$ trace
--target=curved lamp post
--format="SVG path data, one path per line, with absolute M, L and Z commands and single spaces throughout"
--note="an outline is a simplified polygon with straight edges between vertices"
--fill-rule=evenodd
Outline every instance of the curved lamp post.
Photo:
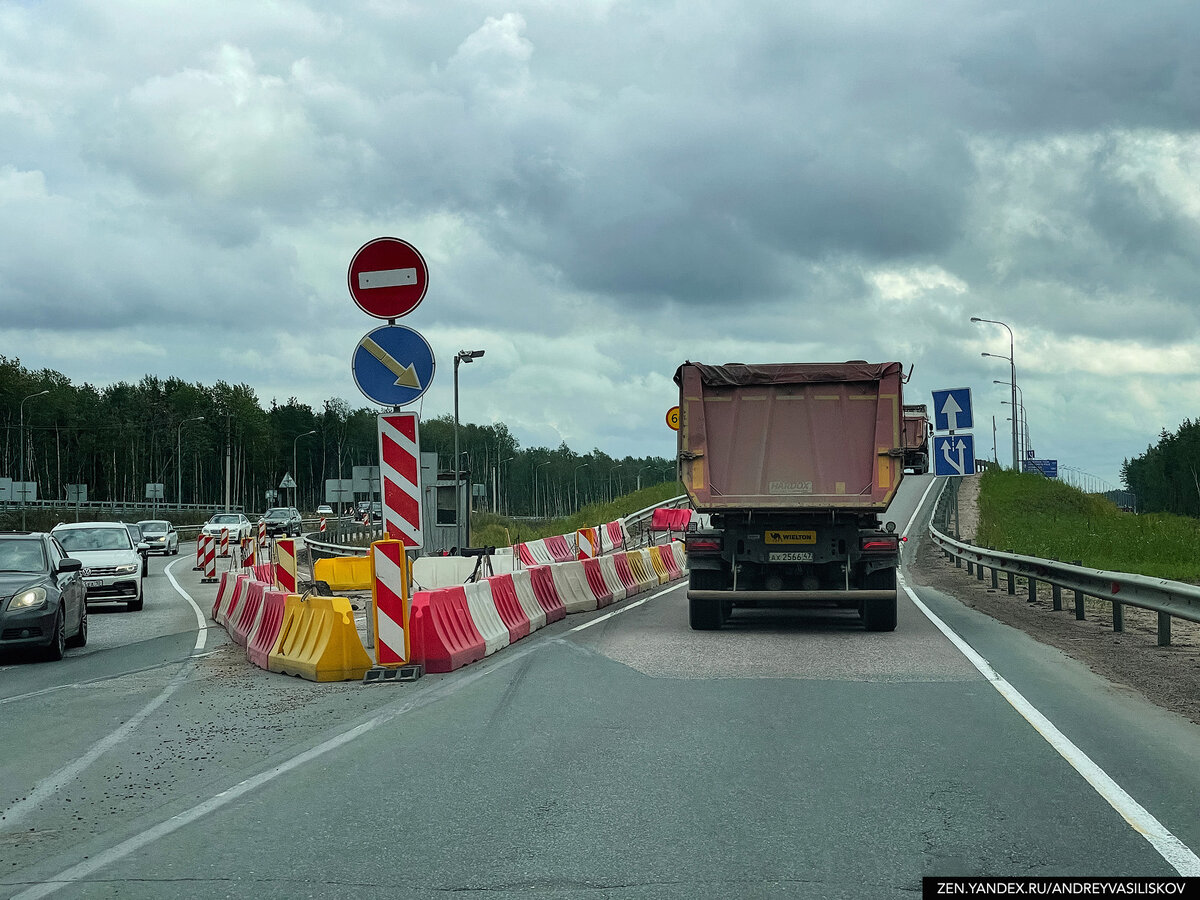
M 302 437 L 318 433 L 314 429 L 296 436 L 293 443 L 293 480 L 297 483 L 293 490 L 293 506 L 297 506 L 298 492 L 297 446 L 298 440 Z
M 1014 340 L 1012 330 L 1006 323 L 996 320 L 991 320 L 978 317 L 971 317 L 971 321 L 1000 325 L 1008 331 L 1010 338 L 1010 354 L 1006 357 L 994 354 L 983 353 L 982 356 L 1006 359 L 1010 362 L 1011 379 L 1010 380 L 1012 405 L 1015 411 L 1017 403 L 1017 386 L 1015 372 Z M 1014 472 L 1020 470 L 1016 416 L 1014 412 L 1012 432 L 1012 463 Z
M 550 464 L 553 461 L 551 460 L 535 465 L 534 476 L 534 508 L 533 512 L 535 517 L 538 517 L 538 505 L 537 501 L 538 489 L 538 470 L 542 467 Z M 544 499 L 542 503 L 546 503 Z
M 182 491 L 182 465 L 181 436 L 183 425 L 189 422 L 204 420 L 204 416 L 197 416 L 182 420 L 178 425 L 177 434 L 177 456 L 178 460 L 177 473 L 177 502 L 181 508 L 183 504 Z
M 463 545 L 462 541 L 461 464 L 458 433 L 459 423 L 459 402 L 458 371 L 460 363 L 469 363 L 485 354 L 485 350 L 459 350 L 454 359 L 453 375 L 454 399 L 454 453 L 456 518 L 456 545 L 461 556 Z
M 51 393 L 48 389 L 27 396 L 21 400 L 19 407 L 19 420 L 20 426 L 19 430 L 21 447 L 20 458 L 21 509 L 22 530 L 26 529 L 26 510 L 27 496 L 25 480 L 25 464 L 26 448 L 24 437 L 23 412 L 24 404 L 27 400 Z

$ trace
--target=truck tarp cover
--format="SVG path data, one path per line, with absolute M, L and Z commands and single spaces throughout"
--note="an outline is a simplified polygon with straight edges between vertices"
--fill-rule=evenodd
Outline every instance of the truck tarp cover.
M 902 367 L 900 363 L 814 363 L 713 366 L 687 362 L 679 368 L 674 377 L 680 388 L 680 427 L 678 437 L 683 480 L 694 508 L 704 511 L 728 509 L 770 510 L 831 508 L 885 510 L 892 499 L 902 474 Z

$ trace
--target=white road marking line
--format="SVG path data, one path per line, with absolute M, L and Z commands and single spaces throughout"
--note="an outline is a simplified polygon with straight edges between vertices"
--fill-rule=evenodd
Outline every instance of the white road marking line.
M 13 805 L 1 813 L 6 829 L 16 825 L 19 821 L 90 767 L 102 754 L 126 740 L 132 732 L 180 688 L 194 667 L 194 663 L 190 657 L 179 671 L 159 694 L 117 729 L 93 745 L 80 757 L 39 782 L 25 799 Z
M 198 632 L 194 652 L 195 654 L 204 649 L 208 627 L 203 611 L 187 591 L 183 589 L 176 579 L 171 569 L 182 560 L 177 559 L 166 567 L 164 571 L 175 590 L 191 605 L 196 615 L 198 626 Z
M 1122 788 L 1083 751 L 1069 739 L 976 651 L 922 602 L 897 572 L 899 585 L 917 607 L 972 664 L 981 674 L 1013 707 L 1126 821 L 1137 832 L 1182 876 L 1200 876 L 1200 858 Z M 931 482 L 904 530 L 907 534 L 921 509 L 932 486 Z
M 635 608 L 651 600 L 663 595 L 680 586 L 674 585 L 632 603 L 628 603 L 603 615 L 567 630 L 566 635 L 580 631 Z
M 260 774 L 253 776 L 201 803 L 65 870 L 41 883 L 13 896 L 13 900 L 38 900 L 89 877 L 93 873 L 112 864 L 223 807 L 256 789 L 338 748 L 410 711 L 419 709 L 455 692 L 543 647 L 559 642 L 559 637 L 542 642 L 534 643 L 481 665 L 479 669 L 436 686 L 426 693 L 414 698 L 338 735 Z M 674 585 L 568 630 L 565 635 L 584 629 L 663 595 L 679 586 Z
M 528 646 L 455 679 L 442 682 L 425 693 L 413 698 L 329 739 L 266 771 L 253 776 L 193 807 L 73 866 L 14 896 L 12 900 L 37 900 L 85 879 L 95 872 L 117 862 L 148 845 L 228 805 L 239 798 L 407 713 L 424 707 L 448 696 L 539 649 L 553 642 L 547 641 Z

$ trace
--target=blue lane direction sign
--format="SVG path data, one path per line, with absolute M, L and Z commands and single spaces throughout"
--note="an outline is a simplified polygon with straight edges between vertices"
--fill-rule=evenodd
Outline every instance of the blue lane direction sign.
M 372 330 L 359 341 L 352 358 L 352 370 L 357 385 L 366 397 L 376 403 L 387 406 L 401 406 L 409 404 L 420 398 L 431 384 L 435 370 L 435 363 L 432 349 L 423 336 L 414 330 L 400 325 L 386 325 Z
M 1058 478 L 1058 461 L 1055 459 L 1040 459 L 1030 458 L 1023 461 L 1023 471 L 1028 473 L 1035 472 L 1039 472 L 1048 478 Z
M 932 391 L 934 411 L 934 431 L 949 431 L 968 430 L 973 427 L 973 418 L 970 387 L 957 389 L 937 390 Z
M 938 476 L 965 476 L 975 474 L 975 458 L 972 434 L 953 434 L 951 435 L 938 435 L 934 437 L 933 453 L 934 459 L 934 474 Z

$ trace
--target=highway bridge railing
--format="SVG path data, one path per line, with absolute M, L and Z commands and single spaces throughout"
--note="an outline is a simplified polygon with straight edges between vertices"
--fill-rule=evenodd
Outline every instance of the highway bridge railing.
M 1038 583 L 1050 585 L 1053 610 L 1063 610 L 1062 591 L 1073 592 L 1073 608 L 1077 620 L 1085 619 L 1085 598 L 1091 597 L 1112 604 L 1112 627 L 1115 632 L 1124 631 L 1123 608 L 1129 606 L 1157 613 L 1157 639 L 1160 646 L 1170 646 L 1172 617 L 1200 624 L 1200 587 L 1180 582 L 1140 575 L 1089 568 L 1078 562 L 1070 563 L 1033 557 L 979 546 L 950 536 L 950 522 L 957 510 L 957 479 L 948 479 L 954 487 L 943 487 L 929 531 L 931 538 L 957 567 L 966 566 L 967 573 L 982 581 L 986 570 L 990 570 L 991 588 L 999 589 L 1000 576 L 1004 576 L 1008 595 L 1016 595 L 1018 579 L 1024 579 L 1029 603 L 1036 602 Z

